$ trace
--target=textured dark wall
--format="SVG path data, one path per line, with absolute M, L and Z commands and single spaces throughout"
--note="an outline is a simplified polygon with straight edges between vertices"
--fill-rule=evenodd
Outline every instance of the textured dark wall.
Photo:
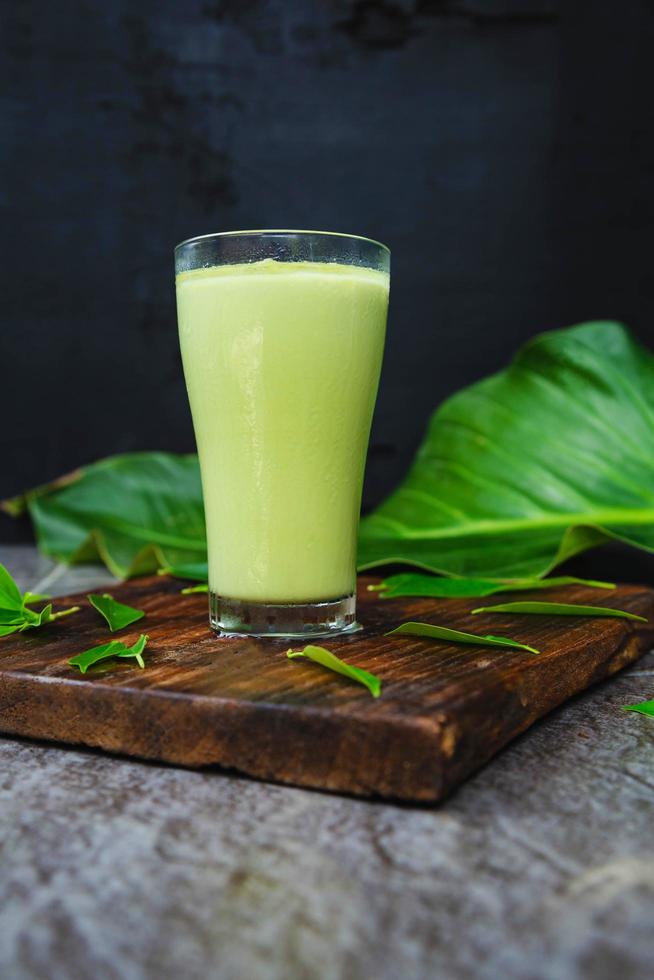
M 181 238 L 221 229 L 271 227 L 321 228 L 366 234 L 387 241 L 394 254 L 389 338 L 369 464 L 365 502 L 377 501 L 402 476 L 432 408 L 453 390 L 503 365 L 517 346 L 537 331 L 597 316 L 622 318 L 653 345 L 652 208 L 654 153 L 651 123 L 653 20 L 651 4 L 538 0 L 406 0 L 394 3 L 281 0 L 127 0 L 47 3 L 15 0 L 2 4 L 1 78 L 2 336 L 0 497 L 107 454 L 143 448 L 192 449 L 193 439 L 177 348 L 171 248 Z M 16 532 L 0 520 L 0 538 Z

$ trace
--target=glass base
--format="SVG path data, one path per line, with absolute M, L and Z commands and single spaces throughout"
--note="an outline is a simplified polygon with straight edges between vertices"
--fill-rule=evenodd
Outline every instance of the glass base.
M 246 635 L 264 637 L 314 638 L 340 634 L 358 629 L 355 617 L 356 609 L 356 595 L 352 594 L 330 601 L 310 603 L 264 603 L 224 598 L 209 591 L 210 624 L 215 631 L 223 635 Z

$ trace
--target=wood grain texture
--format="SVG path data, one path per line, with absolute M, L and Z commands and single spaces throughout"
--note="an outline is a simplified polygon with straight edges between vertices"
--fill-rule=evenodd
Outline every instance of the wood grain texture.
M 57 601 L 57 607 L 74 602 L 83 606 L 80 613 L 44 629 L 0 639 L 0 732 L 90 746 L 103 750 L 194 767 L 217 765 L 260 778 L 340 792 L 427 802 L 439 800 L 516 736 L 563 701 L 632 662 L 649 649 L 654 638 L 654 590 L 627 585 L 610 592 L 574 587 L 548 591 L 548 600 L 615 606 L 649 617 L 650 624 L 616 619 L 579 619 L 487 614 L 469 616 L 481 600 L 381 599 L 366 586 L 377 579 L 362 576 L 359 583 L 359 617 L 363 631 L 325 644 L 343 658 L 381 676 L 382 696 L 376 701 L 361 687 L 314 664 L 286 659 L 287 640 L 217 639 L 208 627 L 205 595 L 180 595 L 180 582 L 158 578 L 142 578 L 112 589 L 113 597 L 147 611 L 145 619 L 117 635 L 132 643 L 140 631 L 150 634 L 145 671 L 129 663 L 97 666 L 84 676 L 67 664 L 69 657 L 109 638 L 101 619 L 81 595 Z M 538 658 L 521 651 L 445 644 L 411 637 L 384 637 L 387 630 L 411 618 L 475 632 L 509 636 L 542 650 Z

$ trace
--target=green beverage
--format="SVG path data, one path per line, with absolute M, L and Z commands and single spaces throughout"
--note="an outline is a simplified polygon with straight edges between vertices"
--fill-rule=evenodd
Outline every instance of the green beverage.
M 286 261 L 269 257 L 256 261 L 208 266 L 178 273 L 176 281 L 180 343 L 201 468 L 208 541 L 210 594 L 228 610 L 216 613 L 214 626 L 235 631 L 312 634 L 353 624 L 357 532 L 365 457 L 382 358 L 390 279 L 386 270 L 336 261 Z M 347 622 L 324 623 L 318 614 L 291 628 L 278 607 L 294 608 L 339 604 L 346 600 L 353 605 Z M 257 616 L 256 610 L 274 609 L 272 615 Z M 272 618 L 271 630 L 261 624 Z

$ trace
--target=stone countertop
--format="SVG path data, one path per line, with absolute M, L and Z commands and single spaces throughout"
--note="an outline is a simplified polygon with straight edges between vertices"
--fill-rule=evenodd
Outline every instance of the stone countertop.
M 654 696 L 654 653 L 633 667 L 564 706 L 521 737 L 445 803 L 432 809 L 369 802 L 257 782 L 214 771 L 197 772 L 0 737 L 0 975 L 5 980 L 265 980 L 456 980 L 460 978 L 515 980 L 632 980 L 651 976 L 654 950 L 654 721 L 619 706 Z M 24 588 L 38 586 L 56 594 L 105 585 L 110 578 L 98 567 L 57 570 L 31 548 L 5 546 L 0 557 Z

